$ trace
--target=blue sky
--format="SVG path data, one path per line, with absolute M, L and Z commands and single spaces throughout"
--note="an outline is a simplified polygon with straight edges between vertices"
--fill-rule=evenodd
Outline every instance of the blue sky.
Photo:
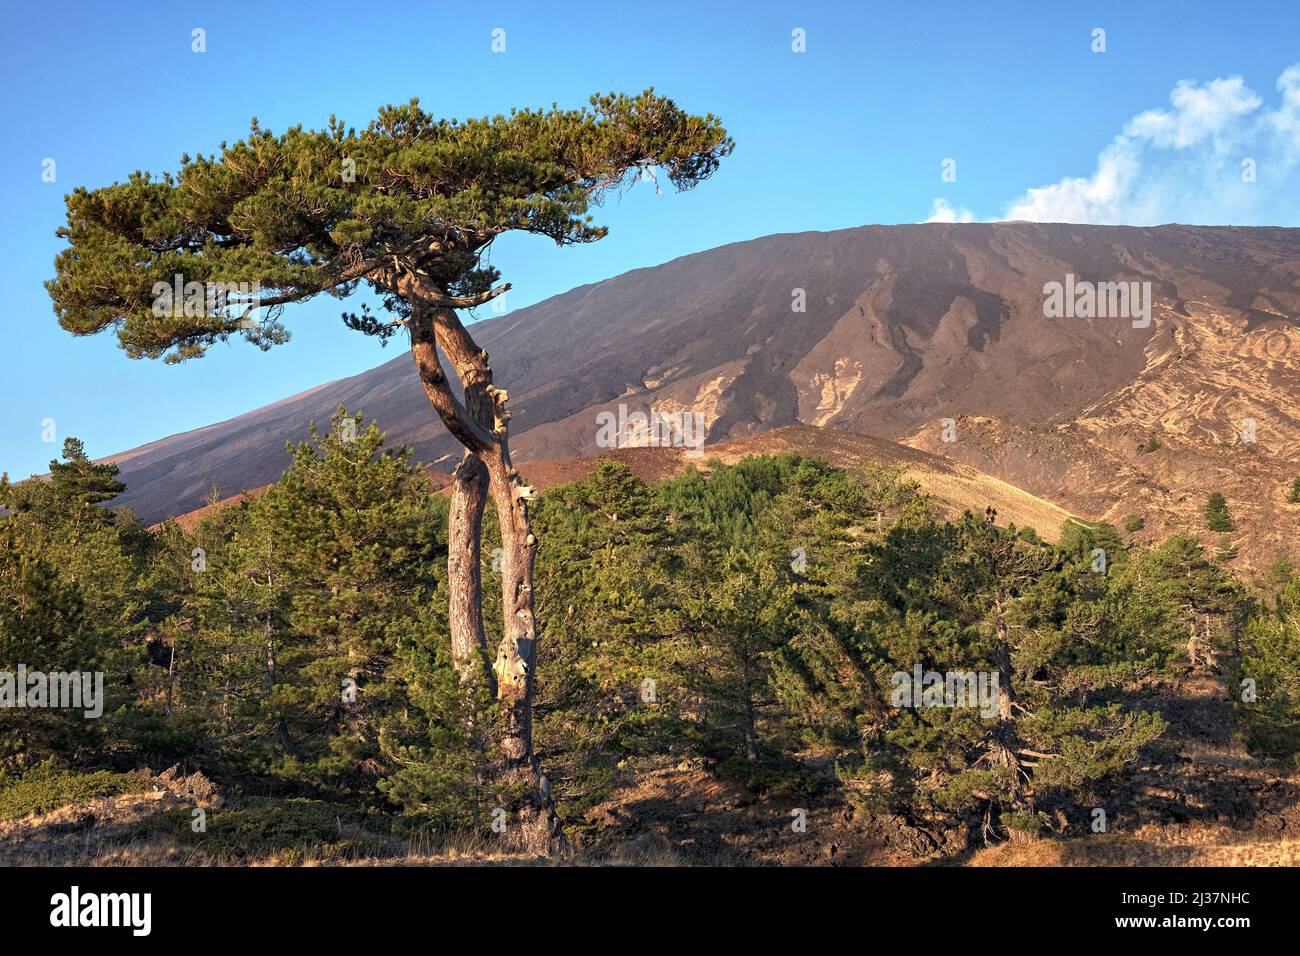
M 0 66 L 7 147 L 0 151 L 0 267 L 11 295 L 0 353 L 0 467 L 16 478 L 43 470 L 66 435 L 77 435 L 97 457 L 239 414 L 328 380 L 354 374 L 401 354 L 343 327 L 336 300 L 322 299 L 285 311 L 294 340 L 265 354 L 239 340 L 181 366 L 125 358 L 111 334 L 79 339 L 59 329 L 42 282 L 51 277 L 65 192 L 125 178 L 132 170 L 172 170 L 183 152 L 209 152 L 244 135 L 254 114 L 265 128 L 324 125 L 331 113 L 360 128 L 381 104 L 420 97 L 423 107 L 448 116 L 493 114 L 517 105 L 579 107 L 593 91 L 657 89 L 691 110 L 720 115 L 738 147 L 713 180 L 684 195 L 639 185 L 596 212 L 612 233 L 598 244 L 564 250 L 535 237 L 505 237 L 493 259 L 514 287 L 507 304 L 515 309 L 578 285 L 733 241 L 772 233 L 942 219 L 1049 218 L 1104 222 L 1188 221 L 1300 226 L 1300 68 L 1300 7 L 1295 3 L 806 2 L 612 4 L 594 8 L 532 2 L 491 4 L 291 2 L 17 4 L 6 0 Z M 1258 162 L 1257 181 L 1244 185 L 1236 171 L 1244 156 Z M 206 30 L 206 53 L 191 51 L 193 28 Z M 791 31 L 806 30 L 806 53 L 792 52 Z M 493 28 L 505 29 L 505 53 L 491 52 Z M 43 420 L 54 419 L 57 444 L 42 442 Z M 956 182 L 941 179 L 944 159 L 956 160 Z M 1095 28 L 1105 29 L 1105 53 L 1093 52 Z M 47 157 L 56 162 L 54 183 L 40 177 Z

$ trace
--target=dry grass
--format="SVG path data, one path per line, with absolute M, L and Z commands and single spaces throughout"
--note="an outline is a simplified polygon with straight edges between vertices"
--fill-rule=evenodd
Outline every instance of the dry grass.
M 669 848 L 630 845 L 599 853 L 580 853 L 564 861 L 499 852 L 490 839 L 476 834 L 453 834 L 435 840 L 427 836 L 392 841 L 371 851 L 342 856 L 309 842 L 236 859 L 196 846 L 184 846 L 162 826 L 150 829 L 168 809 L 190 806 L 168 792 L 130 794 L 88 801 L 47 813 L 0 823 L 0 866 L 81 866 L 102 867 L 239 865 L 257 867 L 300 866 L 458 866 L 595 865 L 633 867 L 686 865 L 687 861 Z
M 183 802 L 169 793 L 138 793 L 98 799 L 48 813 L 0 823 L 0 865 L 125 867 L 144 866 L 502 866 L 559 865 L 633 867 L 667 867 L 705 864 L 742 865 L 755 862 L 728 852 L 714 862 L 657 840 L 631 839 L 602 850 L 581 852 L 564 861 L 500 853 L 489 838 L 468 834 L 398 840 L 369 851 L 340 856 L 310 842 L 236 859 L 212 854 L 200 846 L 184 846 L 164 829 L 150 830 L 147 823 Z M 995 846 L 975 852 L 963 865 L 974 867 L 1169 866 L 1300 866 L 1300 840 L 1263 841 L 1224 826 L 1152 826 L 1128 835 L 1112 834 L 1064 840 L 1044 839 Z
M 1164 837 L 1153 840 L 1150 835 L 1104 835 L 1068 840 L 1038 840 L 1025 843 L 1000 845 L 979 851 L 967 862 L 966 866 L 983 867 L 1153 866 L 1222 866 L 1235 867 L 1300 865 L 1300 839 L 1268 842 L 1241 840 L 1240 835 L 1228 830 L 1208 828 L 1182 828 L 1179 837 L 1183 842 L 1166 842 Z
M 923 493 L 936 497 L 952 517 L 968 510 L 981 514 L 989 507 L 996 509 L 1000 523 L 1034 528 L 1043 539 L 1054 542 L 1064 521 L 1074 516 L 1067 510 L 975 468 L 911 446 L 835 429 L 802 425 L 784 427 L 707 448 L 707 454 L 729 464 L 753 454 L 773 455 L 788 451 L 823 458 L 833 466 L 852 473 L 868 466 L 898 467 L 904 480 L 916 481 Z
M 386 817 L 338 804 L 299 798 L 246 797 L 226 803 L 202 774 L 184 775 L 172 770 L 130 777 L 135 791 L 89 798 L 84 790 L 69 790 L 69 805 L 0 822 L 0 866 L 46 865 L 131 866 L 489 866 L 565 865 L 630 867 L 787 865 L 906 866 L 927 862 L 908 841 L 897 841 L 897 822 L 846 813 L 843 800 L 756 794 L 691 762 L 639 765 L 608 800 L 592 809 L 585 820 L 593 835 L 573 858 L 561 861 L 503 853 L 490 834 L 404 833 Z M 1130 809 L 1122 833 L 1001 844 L 946 861 L 966 866 L 1064 867 L 1069 866 L 1300 866 L 1300 775 L 1288 766 L 1251 759 L 1215 717 L 1226 693 L 1220 676 L 1191 675 L 1176 687 L 1182 706 L 1171 719 L 1171 733 L 1181 752 L 1166 768 L 1136 774 L 1119 800 Z M 792 840 L 789 828 L 790 806 L 807 807 L 808 833 Z M 208 831 L 196 836 L 189 828 L 194 806 L 208 807 Z
M 968 510 L 981 514 L 989 506 L 996 510 L 999 523 L 1033 528 L 1044 540 L 1055 542 L 1063 524 L 1073 516 L 1065 509 L 991 476 L 963 466 L 954 474 L 922 469 L 907 470 L 903 478 L 915 480 L 923 491 L 943 501 L 954 515 Z

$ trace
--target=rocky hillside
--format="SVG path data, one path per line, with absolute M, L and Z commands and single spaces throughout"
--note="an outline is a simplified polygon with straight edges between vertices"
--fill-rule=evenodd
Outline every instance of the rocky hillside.
M 777 455 L 788 452 L 820 458 L 850 473 L 874 466 L 897 472 L 904 480 L 916 482 L 922 491 L 932 496 L 950 518 L 970 509 L 980 514 L 993 507 L 1000 522 L 1035 528 L 1046 540 L 1055 540 L 1063 524 L 1073 516 L 1068 511 L 969 466 L 901 444 L 831 429 L 800 425 L 784 427 L 707 447 L 701 456 L 692 456 L 680 448 L 650 447 L 628 447 L 602 451 L 599 456 L 533 460 L 521 465 L 522 478 L 537 490 L 587 477 L 603 457 L 621 462 L 642 480 L 652 482 L 669 478 L 692 466 L 707 471 L 715 459 L 729 465 L 749 455 Z M 176 517 L 180 526 L 188 530 L 214 510 L 265 490 L 252 489 Z M 429 468 L 433 490 L 449 494 L 451 475 Z
M 1169 226 L 1151 228 L 1005 223 L 906 225 L 772 236 L 718 248 L 579 288 L 532 307 L 476 324 L 474 332 L 512 396 L 514 449 L 522 460 L 577 458 L 597 454 L 598 413 L 619 409 L 699 412 L 712 445 L 786 425 L 810 424 L 907 443 L 955 459 L 1087 517 L 1142 518 L 1144 534 L 1155 536 L 1183 527 L 1202 530 L 1204 497 L 1214 488 L 1226 493 L 1238 529 L 1215 542 L 1256 561 L 1294 547 L 1300 507 L 1285 502 L 1285 489 L 1300 467 L 1300 229 Z M 341 404 L 366 413 L 437 469 L 456 448 L 429 410 L 406 354 L 382 366 L 233 419 L 117 455 L 129 488 L 124 500 L 149 520 L 194 509 L 214 482 L 228 494 L 272 482 L 284 465 L 283 444 Z M 1070 281 L 1151 283 L 1150 325 L 1129 317 L 1049 318 L 1044 315 L 1044 285 Z

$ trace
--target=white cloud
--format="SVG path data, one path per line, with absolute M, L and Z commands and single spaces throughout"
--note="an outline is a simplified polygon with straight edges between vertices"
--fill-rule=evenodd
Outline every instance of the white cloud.
M 945 198 L 935 198 L 932 205 L 932 215 L 924 222 L 931 223 L 941 223 L 970 222 L 974 221 L 974 214 L 965 208 L 953 208 Z
M 1124 221 L 1116 218 L 1117 210 L 1129 202 L 1141 165 L 1139 159 L 1118 139 L 1104 150 L 1099 158 L 1097 170 L 1091 178 L 1068 178 L 1052 185 L 1031 189 L 1010 207 L 1005 219 L 1018 220 L 1102 223 Z
M 1271 107 L 1239 77 L 1220 78 L 1201 84 L 1186 80 L 1177 83 L 1170 96 L 1171 109 L 1150 109 L 1134 117 L 1100 153 L 1094 173 L 1030 189 L 1008 206 L 1004 219 L 1109 224 L 1150 225 L 1162 223 L 1300 225 L 1300 63 L 1285 69 L 1276 84 L 1281 100 Z M 953 211 L 937 200 L 930 221 L 970 221 L 938 217 Z M 1251 161 L 1255 181 L 1242 179 L 1246 161 Z
M 1181 149 L 1200 144 L 1207 138 L 1215 139 L 1232 130 L 1237 121 L 1259 109 L 1264 101 L 1248 88 L 1239 76 L 1226 79 L 1215 79 L 1201 88 L 1186 80 L 1178 82 L 1171 96 L 1174 111 L 1149 110 L 1134 118 L 1126 127 L 1124 136 L 1134 141 L 1147 140 L 1155 147 Z

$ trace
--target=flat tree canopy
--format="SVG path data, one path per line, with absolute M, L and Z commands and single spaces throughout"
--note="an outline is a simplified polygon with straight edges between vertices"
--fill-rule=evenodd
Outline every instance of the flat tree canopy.
M 128 355 L 178 361 L 202 355 L 208 346 L 237 334 L 264 349 L 287 339 L 277 307 L 325 292 L 344 297 L 365 280 L 386 297 L 385 306 L 400 320 L 409 313 L 409 295 L 397 295 L 399 278 L 416 276 L 435 304 L 462 306 L 484 302 L 499 274 L 480 260 L 493 238 L 509 230 L 526 230 L 565 244 L 597 240 L 607 232 L 587 214 L 603 193 L 637 172 L 659 166 L 678 189 L 689 189 L 711 175 L 734 145 L 715 116 L 691 116 L 649 89 L 637 96 L 597 94 L 583 110 L 516 110 L 505 116 L 460 121 L 434 118 L 417 105 L 388 106 L 360 133 L 331 117 L 328 129 L 315 131 L 296 126 L 277 136 L 253 122 L 248 138 L 222 146 L 219 155 L 183 157 L 177 173 L 133 173 L 127 181 L 91 191 L 81 187 L 67 197 L 67 225 L 57 233 L 71 244 L 56 259 L 57 277 L 47 283 L 62 328 L 82 336 L 113 328 Z M 256 295 L 232 295 L 217 308 L 158 310 L 158 285 L 172 286 L 178 274 L 187 282 L 259 285 Z M 394 326 L 367 314 L 346 316 L 350 325 L 372 334 L 390 335 Z

